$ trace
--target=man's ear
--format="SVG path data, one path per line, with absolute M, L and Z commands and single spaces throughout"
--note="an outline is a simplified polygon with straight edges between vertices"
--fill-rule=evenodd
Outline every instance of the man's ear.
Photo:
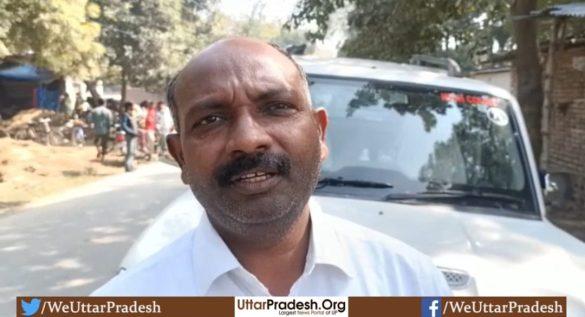
M 328 119 L 326 111 L 324 108 L 318 108 L 313 110 L 313 115 L 315 120 L 318 125 L 320 135 L 321 157 L 321 163 L 327 158 L 329 151 L 326 142 L 326 131 L 328 123 Z
M 190 184 L 188 175 L 187 175 L 185 167 L 185 163 L 181 144 L 180 135 L 177 133 L 173 133 L 166 136 L 167 147 L 168 147 L 170 153 L 181 169 L 181 178 L 183 183 L 187 185 Z

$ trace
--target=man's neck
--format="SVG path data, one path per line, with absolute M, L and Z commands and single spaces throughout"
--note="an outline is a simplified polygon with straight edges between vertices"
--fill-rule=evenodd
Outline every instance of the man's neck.
M 235 256 L 243 266 L 247 270 L 255 276 L 267 287 L 271 295 L 278 296 L 288 295 L 293 284 L 303 273 L 306 261 L 310 238 L 310 216 L 308 206 L 307 206 L 287 234 L 277 243 L 273 245 L 260 247 L 256 244 L 252 244 L 241 241 L 230 240 L 225 242 Z

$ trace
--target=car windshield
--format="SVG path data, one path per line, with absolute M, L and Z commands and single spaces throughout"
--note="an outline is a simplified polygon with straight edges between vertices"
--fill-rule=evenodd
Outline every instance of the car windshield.
M 525 215 L 537 215 L 519 136 L 509 101 L 483 93 L 413 85 L 310 76 L 310 89 L 314 107 L 326 107 L 329 117 L 327 140 L 330 152 L 322 167 L 320 183 L 315 192 L 319 194 L 408 203 L 422 203 L 433 202 L 480 207 Z

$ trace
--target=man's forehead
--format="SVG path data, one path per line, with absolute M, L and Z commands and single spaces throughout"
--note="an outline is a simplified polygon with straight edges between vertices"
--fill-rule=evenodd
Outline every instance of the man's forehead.
M 177 89 L 187 88 L 194 89 L 190 86 L 194 83 L 207 85 L 213 83 L 213 79 L 224 80 L 229 77 L 241 78 L 252 78 L 260 82 L 281 81 L 289 81 L 293 79 L 297 72 L 296 66 L 287 57 L 270 45 L 254 40 L 237 38 L 218 42 L 204 50 L 190 61 L 178 77 Z

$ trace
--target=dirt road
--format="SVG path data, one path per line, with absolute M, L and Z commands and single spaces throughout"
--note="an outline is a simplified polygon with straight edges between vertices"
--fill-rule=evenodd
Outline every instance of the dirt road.
M 111 153 L 103 164 L 96 160 L 96 150 L 94 146 L 78 147 L 49 147 L 30 141 L 18 141 L 7 138 L 0 138 L 0 210 L 20 205 L 53 194 L 96 180 L 102 177 L 125 172 L 122 166 L 123 157 Z

